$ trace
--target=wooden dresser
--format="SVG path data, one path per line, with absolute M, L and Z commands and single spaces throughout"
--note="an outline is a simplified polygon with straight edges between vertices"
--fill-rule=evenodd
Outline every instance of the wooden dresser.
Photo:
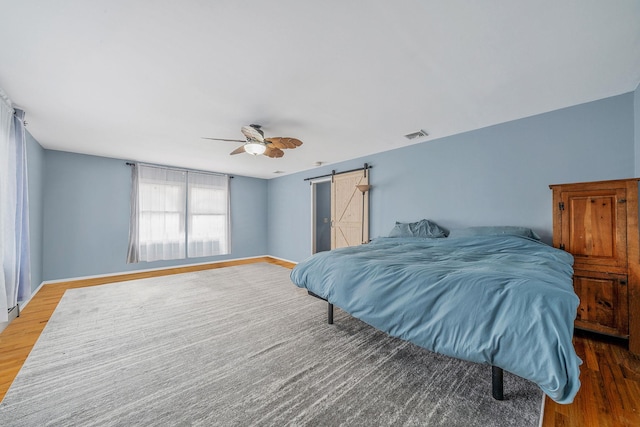
M 549 185 L 553 192 L 553 246 L 570 252 L 574 257 L 574 289 L 580 300 L 575 326 L 577 328 L 629 339 L 629 351 L 640 356 L 640 249 L 638 223 L 638 182 L 640 178 L 632 179 L 553 185 Z

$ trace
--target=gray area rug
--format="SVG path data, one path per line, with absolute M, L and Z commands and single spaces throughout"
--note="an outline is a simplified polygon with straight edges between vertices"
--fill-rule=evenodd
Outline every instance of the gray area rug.
M 543 394 L 534 384 L 505 372 L 505 401 L 495 401 L 491 396 L 490 368 L 431 353 L 378 331 L 337 309 L 334 325 L 326 325 L 326 304 L 291 284 L 288 269 L 269 264 L 248 265 L 133 281 L 67 291 L 0 406 L 0 426 L 201 425 L 205 426 L 294 425 L 333 426 L 343 425 L 498 426 L 537 426 Z

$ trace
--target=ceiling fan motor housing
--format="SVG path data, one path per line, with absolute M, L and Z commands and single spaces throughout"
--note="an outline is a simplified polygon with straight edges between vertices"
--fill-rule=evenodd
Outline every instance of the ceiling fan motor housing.
M 241 130 L 243 134 L 247 139 L 247 141 L 251 141 L 251 140 L 255 141 L 264 142 L 264 132 L 260 128 L 262 126 L 253 124 L 248 126 L 242 126 Z

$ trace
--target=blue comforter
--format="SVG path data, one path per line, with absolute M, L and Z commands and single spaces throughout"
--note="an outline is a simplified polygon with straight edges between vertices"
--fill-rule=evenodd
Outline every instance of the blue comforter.
M 503 235 L 460 238 L 379 238 L 369 244 L 319 253 L 298 264 L 291 273 L 291 279 L 297 286 L 305 288 L 376 328 L 435 352 L 470 361 L 496 366 L 534 382 L 550 397 L 560 403 L 571 403 L 579 388 L 579 360 L 572 344 L 573 325 L 579 300 L 572 288 L 572 255 L 535 240 L 516 236 Z

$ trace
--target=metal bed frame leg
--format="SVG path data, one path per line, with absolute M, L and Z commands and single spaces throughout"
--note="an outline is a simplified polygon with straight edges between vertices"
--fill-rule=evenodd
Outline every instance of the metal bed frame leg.
M 328 302 L 329 301 L 328 300 L 310 291 L 307 291 L 309 295 L 325 301 L 327 301 L 328 304 L 327 317 L 328 324 L 332 324 L 334 323 L 333 318 L 333 304 Z
M 499 400 L 504 400 L 503 373 L 503 369 L 492 365 L 492 395 L 494 399 Z

